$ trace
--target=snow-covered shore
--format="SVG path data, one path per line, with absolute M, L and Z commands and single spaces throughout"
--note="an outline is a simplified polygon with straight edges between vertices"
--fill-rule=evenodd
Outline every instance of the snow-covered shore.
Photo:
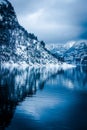
M 10 69 L 14 69 L 15 68 L 20 69 L 24 69 L 28 67 L 33 68 L 44 68 L 53 70 L 56 69 L 60 70 L 61 69 L 66 70 L 67 69 L 74 68 L 77 66 L 70 64 L 65 63 L 59 64 L 44 64 L 46 65 L 40 64 L 42 65 L 38 64 L 34 64 L 30 65 L 23 62 L 22 64 L 12 63 L 2 63 L 0 67 L 6 69 L 4 68 Z

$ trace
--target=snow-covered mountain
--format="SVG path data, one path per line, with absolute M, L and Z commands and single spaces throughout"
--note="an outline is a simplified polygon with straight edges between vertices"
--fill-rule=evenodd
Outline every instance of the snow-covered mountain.
M 61 43 L 55 44 L 54 43 L 48 44 L 46 46 L 48 50 L 49 50 L 54 54 L 58 55 L 59 56 L 63 56 L 64 53 L 75 44 L 75 41 L 71 41 L 69 42 L 65 43 L 67 44 L 59 44 Z
M 64 58 L 66 62 L 71 63 L 78 64 L 82 64 L 87 65 L 87 40 L 82 40 L 77 42 L 73 45 L 73 46 L 64 53 Z
M 34 65 L 49 64 L 58 64 L 59 62 L 57 58 L 54 57 L 56 56 L 51 55 L 51 54 L 45 47 L 43 43 L 43 42 L 38 41 L 37 37 L 32 34 L 28 33 L 22 26 L 21 27 L 17 19 L 14 9 L 9 1 L 5 0 L 0 0 L 0 62 L 2 63 L 6 62 L 13 63 L 17 63 L 21 64 L 26 63 L 30 65 Z
M 49 50 L 59 58 L 60 56 L 60 60 L 62 58 L 65 62 L 75 64 L 84 64 L 85 65 L 86 64 L 87 66 L 87 40 L 82 40 L 78 41 L 71 41 L 65 44 L 51 44 L 47 45 L 48 50 Z

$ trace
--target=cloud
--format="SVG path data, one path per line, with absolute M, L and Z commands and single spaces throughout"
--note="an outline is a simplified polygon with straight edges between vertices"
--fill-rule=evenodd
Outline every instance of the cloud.
M 46 43 L 51 42 L 64 42 L 68 40 L 77 40 L 83 38 L 87 39 L 86 35 L 87 31 L 87 8 L 86 10 L 87 1 L 85 0 L 42 0 L 44 1 L 39 0 L 35 1 L 36 0 L 18 0 L 12 1 L 10 0 L 15 8 L 19 21 L 29 32 L 33 32 L 34 33 L 38 36 L 40 40 L 44 40 Z

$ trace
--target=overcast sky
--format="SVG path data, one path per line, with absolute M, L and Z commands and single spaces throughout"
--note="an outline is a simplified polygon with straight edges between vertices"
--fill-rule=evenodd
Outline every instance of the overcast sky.
M 87 38 L 87 0 L 10 0 L 14 7 L 19 21 L 21 25 L 25 27 L 26 30 L 28 30 L 28 32 L 34 33 L 40 40 L 44 40 L 47 43 L 54 43 L 65 42 L 70 40 L 74 40 L 85 39 Z

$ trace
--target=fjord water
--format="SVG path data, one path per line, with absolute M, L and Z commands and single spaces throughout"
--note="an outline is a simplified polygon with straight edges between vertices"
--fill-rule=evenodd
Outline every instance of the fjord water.
M 87 66 L 82 66 L 84 67 L 78 67 L 65 70 L 61 69 L 61 68 L 57 70 L 57 68 L 27 68 L 23 69 L 13 68 L 1 68 L 0 71 L 0 130 L 87 130 Z

